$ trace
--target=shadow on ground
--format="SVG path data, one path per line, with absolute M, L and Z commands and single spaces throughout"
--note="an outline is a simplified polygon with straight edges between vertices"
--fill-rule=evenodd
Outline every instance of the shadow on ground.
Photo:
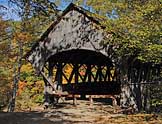
M 77 105 L 77 106 L 72 105 L 72 101 L 70 100 L 69 100 L 64 103 L 60 104 L 59 104 L 52 109 L 43 110 L 43 107 L 35 108 L 34 110 L 36 111 L 24 112 L 16 112 L 10 113 L 4 112 L 0 112 L 0 124 L 162 124 L 162 115 L 146 114 L 140 114 L 128 115 L 113 113 L 116 108 L 110 105 L 108 105 L 99 101 L 100 102 L 95 101 L 93 105 L 89 105 L 89 101 L 82 100 L 78 100 Z
M 4 112 L 0 112 L 0 124 L 64 124 L 81 123 L 89 123 L 85 121 L 81 121 L 83 122 L 80 121 L 76 121 L 68 120 L 68 117 L 66 120 L 64 117 L 72 116 L 72 115 L 58 111 L 56 113 L 54 112 L 40 112 L 33 111 L 29 112 L 16 112 L 10 113 Z

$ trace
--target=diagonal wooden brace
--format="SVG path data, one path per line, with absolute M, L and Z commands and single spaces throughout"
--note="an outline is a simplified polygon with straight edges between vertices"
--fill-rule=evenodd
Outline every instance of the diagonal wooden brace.
M 41 71 L 41 74 L 46 80 L 49 83 L 57 95 L 58 94 L 60 96 L 62 95 L 55 89 L 55 87 L 53 86 L 52 82 L 47 78 L 47 76 Z M 64 99 L 62 97 L 60 97 L 62 101 L 63 100 L 64 101 Z M 60 95 L 59 94 L 60 94 Z
M 50 85 L 57 94 L 57 91 L 50 80 L 49 80 L 45 74 L 41 71 L 41 74 Z

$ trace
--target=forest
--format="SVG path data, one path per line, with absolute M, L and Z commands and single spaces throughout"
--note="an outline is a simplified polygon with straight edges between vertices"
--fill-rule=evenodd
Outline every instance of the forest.
M 109 38 L 104 41 L 103 45 L 108 44 L 113 47 L 110 53 L 115 59 L 116 64 L 120 66 L 124 59 L 128 60 L 132 58 L 141 62 L 142 63 L 150 63 L 154 65 L 158 65 L 160 68 L 158 77 L 154 76 L 151 78 L 153 79 L 151 83 L 158 81 L 158 85 L 149 85 L 151 99 L 149 99 L 150 105 L 154 107 L 162 105 L 162 14 L 162 0 L 0 0 L 0 110 L 6 109 L 13 112 L 9 105 L 13 102 L 15 105 L 15 111 L 28 110 L 38 106 L 43 105 L 44 99 L 43 91 L 44 87 L 43 77 L 37 76 L 33 67 L 25 58 L 26 53 L 31 49 L 33 45 L 53 22 L 55 22 L 67 5 L 72 2 L 78 6 L 80 6 L 89 11 L 97 18 L 103 18 L 102 25 L 104 25 L 106 31 L 110 32 L 114 35 L 109 36 Z M 122 74 L 125 75 L 127 66 L 119 68 L 122 70 Z M 67 75 L 72 71 L 68 70 Z

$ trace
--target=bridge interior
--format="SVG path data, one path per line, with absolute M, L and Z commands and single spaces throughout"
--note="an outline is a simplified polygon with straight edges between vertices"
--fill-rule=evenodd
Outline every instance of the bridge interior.
M 48 59 L 47 65 L 46 65 L 44 70 L 48 76 L 48 78 L 52 83 L 53 85 L 57 84 L 56 89 L 58 91 L 60 86 L 62 91 L 67 91 L 69 95 L 70 94 L 78 94 L 83 95 L 81 94 L 92 95 L 109 95 L 107 94 L 115 95 L 120 93 L 120 85 L 115 67 L 113 66 L 112 62 L 109 58 L 102 54 L 102 53 L 89 50 L 78 49 L 74 49 L 66 51 L 60 52 L 59 52 Z

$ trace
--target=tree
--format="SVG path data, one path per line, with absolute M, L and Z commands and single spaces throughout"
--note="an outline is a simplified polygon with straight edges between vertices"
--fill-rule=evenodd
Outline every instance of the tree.
M 6 7 L 5 7 L 1 5 L 0 6 L 0 11 L 1 9 L 0 14 L 0 81 L 1 79 L 0 84 L 0 110 L 2 106 L 4 107 L 8 102 L 10 97 L 11 87 L 10 83 L 12 79 L 11 77 L 12 75 L 10 74 L 11 68 L 11 66 L 9 62 L 9 56 L 8 52 L 9 52 L 11 47 L 10 44 L 11 25 L 10 26 L 9 20 L 7 20 L 3 18 L 6 13 L 5 14 Z
M 95 12 L 108 17 L 108 20 L 103 22 L 103 23 L 106 27 L 108 31 L 110 31 L 114 32 L 112 39 L 107 41 L 109 43 L 116 46 L 116 52 L 118 56 L 135 56 L 139 59 L 143 61 L 148 62 L 161 63 L 162 59 L 162 45 L 161 32 L 162 28 L 161 25 L 162 19 L 161 15 L 162 9 L 160 0 L 122 0 L 118 1 L 118 0 L 114 1 L 108 0 L 110 1 L 100 0 L 90 0 L 86 3 L 93 8 Z
M 17 11 L 19 16 L 22 19 L 18 22 L 20 22 L 15 29 L 13 35 L 14 35 L 13 40 L 15 43 L 15 47 L 18 48 L 14 50 L 17 54 L 17 56 L 15 60 L 14 71 L 13 89 L 13 93 L 11 101 L 9 105 L 8 111 L 14 111 L 16 95 L 17 90 L 18 86 L 18 83 L 20 79 L 20 72 L 23 62 L 23 54 L 25 49 L 25 51 L 29 49 L 30 44 L 33 44 L 33 41 L 37 39 L 40 34 L 42 33 L 43 29 L 48 26 L 50 22 L 56 15 L 56 5 L 52 2 L 48 0 L 44 1 L 36 0 L 10 0 L 10 5 L 12 5 L 16 6 L 15 10 Z

